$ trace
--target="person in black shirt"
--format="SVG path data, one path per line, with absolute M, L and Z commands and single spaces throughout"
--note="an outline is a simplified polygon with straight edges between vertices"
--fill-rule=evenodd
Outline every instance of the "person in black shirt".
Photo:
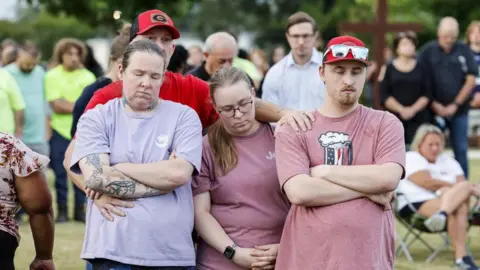
M 472 21 L 468 27 L 466 33 L 466 42 L 470 47 L 474 54 L 476 64 L 478 65 L 479 73 L 480 73 L 480 21 Z M 480 109 L 480 75 L 478 73 L 476 80 L 476 86 L 473 92 L 471 106 L 476 109 Z
M 87 69 L 94 74 L 97 79 L 103 75 L 103 69 L 95 58 L 92 47 L 86 43 L 87 53 L 84 64 Z
M 415 53 L 417 42 L 416 35 L 412 32 L 401 32 L 395 38 L 393 44 L 393 51 L 396 57 L 392 61 L 387 64 L 383 80 L 381 82 L 381 90 L 382 102 L 388 111 L 392 112 L 401 120 L 404 127 L 405 142 L 408 146 L 412 141 L 418 127 L 423 124 L 431 121 L 430 113 L 427 106 L 431 97 L 431 88 L 425 68 L 418 63 L 415 57 Z
M 232 67 L 234 58 L 238 55 L 239 50 L 235 38 L 230 34 L 226 32 L 219 32 L 212 34 L 206 39 L 205 44 L 205 61 L 199 66 L 186 73 L 190 74 L 205 81 L 209 81 L 211 77 L 216 72 L 221 69 L 227 67 Z M 252 79 L 247 75 L 253 86 L 254 84 Z
M 81 95 L 76 101 L 74 105 L 73 114 L 73 121 L 71 131 L 72 139 L 76 133 L 76 129 L 78 122 L 90 100 L 93 96 L 96 91 L 104 87 L 117 80 L 118 67 L 122 60 L 122 57 L 125 49 L 129 43 L 129 38 L 130 26 L 125 26 L 122 30 L 117 37 L 115 37 L 113 41 L 110 49 L 109 64 L 109 68 L 107 73 L 102 77 L 98 78 L 95 82 L 88 86 L 84 89 Z
M 431 108 L 436 116 L 435 118 L 438 125 L 442 128 L 448 128 L 450 132 L 450 142 L 454 152 L 455 158 L 460 164 L 468 180 L 468 159 L 467 155 L 468 147 L 468 136 L 469 104 L 472 91 L 475 87 L 478 68 L 475 62 L 473 53 L 469 47 L 465 44 L 457 41 L 459 32 L 458 22 L 452 17 L 445 17 L 440 22 L 437 33 L 438 39 L 425 45 L 419 56 L 419 62 L 426 67 L 429 78 L 432 83 L 432 99 Z

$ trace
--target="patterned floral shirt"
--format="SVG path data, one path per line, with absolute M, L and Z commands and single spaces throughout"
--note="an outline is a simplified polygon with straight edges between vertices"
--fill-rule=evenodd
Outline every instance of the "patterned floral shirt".
M 49 159 L 42 155 L 36 153 L 31 150 L 18 139 L 13 136 L 6 133 L 0 132 L 0 230 L 7 232 L 14 236 L 19 240 L 18 226 L 15 220 L 15 213 L 19 210 L 20 206 L 17 195 L 15 181 L 21 180 L 16 177 L 25 177 L 37 171 L 41 170 L 49 163 Z

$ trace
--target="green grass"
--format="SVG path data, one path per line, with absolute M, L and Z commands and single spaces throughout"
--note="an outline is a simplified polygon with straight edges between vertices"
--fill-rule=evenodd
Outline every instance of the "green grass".
M 84 232 L 84 224 L 73 222 L 69 223 L 56 225 L 55 232 L 55 236 L 54 259 L 58 270 L 76 270 L 85 269 L 85 262 L 79 258 L 83 242 Z M 453 254 L 451 250 L 446 250 L 440 253 L 438 257 L 431 263 L 423 263 L 429 254 L 428 250 L 417 243 L 412 246 L 410 250 L 415 262 L 411 263 L 403 256 L 397 258 L 395 269 L 409 270 L 414 269 L 432 269 L 439 270 L 452 268 Z M 22 239 L 16 254 L 15 263 L 17 269 L 27 269 L 35 254 L 31 231 L 28 225 L 24 224 L 20 228 Z M 472 254 L 477 255 L 477 262 L 480 262 L 480 228 L 476 227 L 471 229 L 469 234 L 470 238 L 470 247 Z M 480 182 L 480 160 L 472 160 L 470 163 L 472 177 L 476 182 Z M 440 238 L 436 235 L 425 235 L 425 239 L 434 246 L 442 243 Z M 50 186 L 53 192 L 53 178 L 51 174 L 48 176 Z M 73 192 L 70 192 L 70 205 L 73 205 Z M 397 230 L 402 234 L 405 233 L 401 226 L 397 226 Z M 73 209 L 69 209 L 71 213 Z

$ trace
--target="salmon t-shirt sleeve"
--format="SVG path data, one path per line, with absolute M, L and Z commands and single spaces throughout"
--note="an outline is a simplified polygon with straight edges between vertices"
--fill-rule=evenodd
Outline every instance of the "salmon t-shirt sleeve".
M 374 164 L 379 165 L 391 162 L 399 164 L 402 168 L 402 178 L 404 178 L 405 174 L 406 153 L 405 149 L 404 134 L 404 129 L 402 124 L 397 117 L 390 113 L 386 112 L 381 121 L 379 129 L 374 157 Z
M 202 153 L 201 168 L 198 174 L 193 177 L 192 182 L 192 190 L 193 196 L 204 193 L 205 192 L 210 191 L 213 185 L 213 181 L 215 181 L 214 166 L 213 155 L 212 155 L 208 141 L 208 136 L 204 136 L 202 147 Z
M 284 125 L 276 128 L 275 143 L 275 152 L 278 176 L 282 190 L 285 183 L 291 178 L 297 175 L 302 174 L 310 175 L 310 163 L 305 138 L 305 133 L 295 131 L 288 125 Z

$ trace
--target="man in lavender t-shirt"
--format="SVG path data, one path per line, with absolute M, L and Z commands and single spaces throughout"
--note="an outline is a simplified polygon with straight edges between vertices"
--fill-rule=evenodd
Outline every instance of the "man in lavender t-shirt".
M 131 265 L 159 267 L 191 267 L 195 265 L 195 252 L 191 234 L 193 227 L 193 200 L 191 188 L 191 180 L 169 192 L 161 192 L 139 182 L 147 182 L 147 177 L 159 182 L 163 176 L 155 173 L 151 166 L 146 168 L 140 176 L 120 176 L 116 168 L 123 172 L 131 164 L 139 164 L 169 166 L 166 162 L 174 151 L 176 158 L 185 160 L 192 164 L 196 173 L 200 170 L 202 143 L 202 127 L 198 115 L 189 107 L 173 102 L 162 100 L 151 113 L 136 113 L 125 109 L 121 99 L 114 99 L 85 113 L 79 121 L 76 144 L 72 159 L 72 170 L 79 172 L 79 161 L 86 157 L 88 162 L 98 165 L 99 161 L 92 158 L 93 154 L 109 154 L 110 169 L 111 177 L 117 177 L 118 181 L 105 182 L 101 188 L 110 188 L 108 194 L 118 198 L 139 198 L 133 202 L 134 208 L 124 208 L 125 217 L 118 217 L 111 221 L 106 220 L 91 199 L 87 207 L 87 222 L 84 245 L 81 256 L 84 260 L 105 259 Z M 173 173 L 177 163 L 171 163 L 170 167 L 163 170 L 163 174 Z M 110 173 L 104 168 L 102 174 Z M 186 268 L 170 268 L 174 269 L 188 269 Z
M 336 270 L 364 269 L 385 270 L 393 269 L 394 259 L 394 217 L 391 204 L 393 193 L 402 177 L 405 160 L 405 150 L 402 124 L 395 116 L 387 112 L 375 110 L 359 105 L 358 101 L 365 82 L 368 51 L 360 40 L 347 36 L 333 38 L 328 44 L 320 74 L 326 85 L 327 94 L 324 105 L 314 112 L 315 121 L 311 130 L 304 133 L 296 132 L 287 126 L 277 127 L 276 146 L 277 169 L 280 183 L 292 205 L 284 227 L 275 269 L 280 270 L 300 269 L 305 270 L 331 269 Z

